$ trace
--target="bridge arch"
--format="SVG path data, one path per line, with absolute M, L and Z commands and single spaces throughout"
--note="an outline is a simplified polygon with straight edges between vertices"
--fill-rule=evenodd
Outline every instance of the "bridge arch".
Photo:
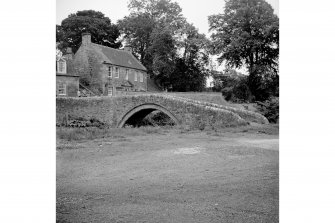
M 176 116 L 171 112 L 167 109 L 161 105 L 153 103 L 145 103 L 132 108 L 124 114 L 122 116 L 117 126 L 120 128 L 124 127 L 125 124 L 130 121 L 130 123 L 133 121 L 139 120 L 143 120 L 147 115 L 156 110 L 162 112 L 171 118 L 176 125 L 180 124 L 180 122 Z

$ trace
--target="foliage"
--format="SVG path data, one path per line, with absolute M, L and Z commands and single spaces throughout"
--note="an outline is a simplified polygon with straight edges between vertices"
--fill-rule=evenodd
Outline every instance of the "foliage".
M 152 59 L 152 64 L 151 66 L 153 74 L 160 79 L 160 81 L 163 87 L 168 85 L 170 77 L 174 69 L 175 65 L 176 52 L 175 41 L 173 38 L 172 34 L 169 30 L 165 29 L 166 30 L 160 30 L 156 29 L 151 35 L 150 39 L 151 41 L 151 45 L 148 49 L 148 54 Z
M 268 119 L 270 123 L 278 123 L 279 121 L 279 98 L 277 97 L 273 97 L 263 102 L 258 102 L 258 110 Z
M 178 3 L 174 2 L 171 2 L 171 0 L 130 0 L 128 7 L 132 14 L 146 14 L 156 23 L 157 27 L 164 28 L 168 28 L 174 32 L 181 28 L 182 24 L 186 21 L 182 14 L 182 10 Z
M 263 74 L 259 71 L 264 67 L 278 74 L 279 40 L 279 19 L 273 12 L 271 5 L 264 0 L 226 0 L 225 5 L 224 13 L 210 16 L 209 18 L 210 30 L 214 32 L 211 34 L 212 42 L 212 49 L 214 53 L 219 54 L 218 63 L 225 61 L 229 69 L 234 67 L 239 68 L 246 65 L 249 71 L 248 84 L 251 91 L 256 97 L 257 100 L 264 100 L 258 96 L 257 90 L 259 90 L 258 81 L 260 75 Z
M 178 41 L 178 45 L 183 51 L 182 56 L 176 59 L 175 68 L 170 82 L 172 86 L 172 91 L 202 91 L 205 87 L 206 83 L 206 79 L 209 75 L 209 71 L 206 67 L 209 63 L 209 54 L 207 50 L 207 47 L 209 43 L 205 35 L 199 33 L 197 29 L 191 24 L 185 23 L 180 37 Z
M 231 69 L 227 69 L 223 71 L 225 72 L 212 71 L 211 74 L 211 75 L 213 78 L 214 85 L 213 88 L 214 91 L 222 91 L 222 89 L 227 88 L 231 88 L 235 86 L 241 79 L 242 78 L 246 76 L 240 73 L 235 70 Z
M 67 47 L 72 47 L 74 53 L 76 52 L 80 45 L 81 41 L 81 34 L 84 32 L 90 32 L 92 40 L 95 43 L 114 48 L 119 48 L 122 44 L 116 40 L 120 34 L 119 30 L 117 26 L 111 23 L 111 20 L 102 13 L 98 11 L 90 10 L 83 10 L 76 13 L 70 14 L 67 18 L 62 21 L 60 26 L 56 24 L 56 41 L 60 43 L 59 48 L 64 49 Z
M 204 66 L 208 63 L 208 54 L 205 49 L 208 45 L 208 41 L 205 35 L 199 34 L 197 29 L 193 25 L 188 23 L 182 14 L 182 10 L 178 4 L 169 0 L 130 0 L 128 7 L 131 14 L 118 21 L 119 28 L 124 36 L 124 40 L 133 48 L 134 55 L 137 56 L 147 69 L 150 76 L 160 83 L 163 88 L 176 91 L 185 91 L 190 90 L 199 91 L 203 89 L 205 85 L 205 80 L 208 73 Z
M 279 75 L 272 70 L 265 66 L 259 66 L 256 71 L 252 76 L 252 77 L 248 79 L 248 86 L 250 86 L 250 89 L 254 96 L 257 101 L 264 101 L 270 98 L 271 97 L 279 97 Z
M 247 83 L 247 77 L 244 77 L 237 80 L 231 85 L 222 89 L 222 94 L 225 98 L 225 100 L 235 102 L 250 102 L 253 100 L 253 96 L 251 92 Z

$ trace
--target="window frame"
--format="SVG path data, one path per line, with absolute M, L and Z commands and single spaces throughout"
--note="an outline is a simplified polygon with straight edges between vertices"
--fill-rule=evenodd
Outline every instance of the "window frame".
M 67 72 L 66 67 L 66 61 L 62 60 L 58 60 L 60 61 L 57 61 L 57 72 L 59 73 L 66 74 L 66 70 Z M 63 65 L 64 63 L 64 67 L 62 68 L 64 68 L 62 72 L 60 69 L 61 65 L 60 67 L 61 62 Z
M 137 73 L 139 72 L 135 71 L 134 74 L 134 81 L 138 82 L 137 81 Z
M 119 77 L 120 68 L 119 67 L 115 67 L 115 73 L 114 77 L 116 78 L 120 78 Z
M 126 69 L 126 73 L 125 80 L 128 80 L 129 78 L 129 69 Z
M 57 88 L 57 94 L 61 96 L 66 96 L 67 94 L 67 87 L 66 83 L 58 83 Z M 60 88 L 61 85 L 62 87 L 62 91 L 63 89 L 64 93 L 60 93 L 61 86 Z
M 112 78 L 112 66 L 108 66 L 108 77 L 111 78 Z
M 140 72 L 140 82 L 143 83 L 144 77 L 143 76 L 143 72 Z
M 113 96 L 113 87 L 109 86 L 108 85 L 107 92 L 108 96 Z

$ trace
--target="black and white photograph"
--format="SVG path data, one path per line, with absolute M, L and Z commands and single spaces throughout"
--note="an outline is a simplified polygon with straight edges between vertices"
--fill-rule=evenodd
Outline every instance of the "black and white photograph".
M 279 31 L 278 0 L 254 0 L 196 1 L 152 0 L 109 1 L 73 1 L 57 0 L 56 49 L 56 151 L 56 214 L 57 222 L 260 222 L 279 222 Z
M 334 55 L 335 18 L 331 1 L 285 1 L 271 0 L 85 0 L 16 0 L 4 1 L 0 9 L 1 73 L 0 175 L 0 222 L 54 223 L 226 223 L 333 222 L 335 187 L 334 93 L 335 75 L 332 67 Z

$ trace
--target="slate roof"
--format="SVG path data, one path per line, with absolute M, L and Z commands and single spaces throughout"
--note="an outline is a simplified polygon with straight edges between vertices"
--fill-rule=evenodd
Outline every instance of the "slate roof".
M 147 71 L 147 70 L 130 52 L 123 50 L 116 49 L 101 45 L 93 43 L 91 43 L 94 49 L 102 55 L 105 60 L 106 63 L 109 63 L 115 65 L 132 68 L 140 70 Z

